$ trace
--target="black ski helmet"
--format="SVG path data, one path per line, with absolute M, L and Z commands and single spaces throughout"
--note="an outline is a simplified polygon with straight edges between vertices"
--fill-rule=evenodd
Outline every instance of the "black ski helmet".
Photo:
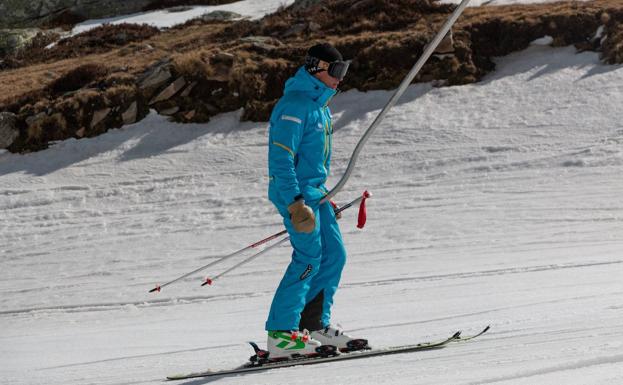
M 350 61 L 343 61 L 343 55 L 334 47 L 328 43 L 320 43 L 322 44 L 317 44 L 308 49 L 305 61 L 305 68 L 310 74 L 314 74 L 327 70 L 330 76 L 331 76 L 342 80 L 346 74 Z M 328 67 L 321 65 L 320 61 L 327 63 Z

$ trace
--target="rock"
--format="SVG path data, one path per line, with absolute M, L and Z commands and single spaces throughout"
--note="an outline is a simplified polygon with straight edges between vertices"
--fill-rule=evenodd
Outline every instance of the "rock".
M 296 35 L 298 35 L 304 32 L 307 27 L 308 26 L 304 23 L 300 23 L 294 25 L 282 34 L 283 37 L 288 37 Z
M 192 110 L 183 114 L 183 116 L 186 120 L 190 121 L 195 116 L 196 112 L 196 110 Z
M 276 39 L 268 36 L 249 36 L 241 38 L 238 40 L 243 43 L 254 43 L 271 44 L 275 41 L 279 42 L 278 44 L 282 44 Z
M 217 113 L 221 111 L 215 106 L 209 103 L 203 103 L 204 107 L 212 114 L 216 114 Z
M 105 119 L 111 110 L 111 108 L 105 108 L 94 112 L 90 125 L 91 129 L 92 128 L 94 127 Z
M 242 15 L 234 12 L 220 10 L 209 12 L 200 16 L 203 21 L 225 21 L 230 20 L 239 19 L 243 17 Z
M 244 37 L 238 40 L 242 43 L 251 43 L 253 46 L 262 50 L 271 50 L 284 44 L 279 40 L 272 37 L 264 36 L 247 36 L 249 37 Z
M 224 63 L 229 64 L 233 63 L 233 61 L 235 57 L 233 54 L 225 52 L 219 52 L 211 56 L 211 61 L 215 63 Z
M 138 108 L 137 110 L 137 103 L 135 100 L 126 111 L 122 113 L 122 120 L 124 125 L 131 124 L 135 122 L 136 122 Z
M 184 77 L 180 77 L 177 79 L 163 90 L 154 98 L 149 102 L 149 105 L 152 105 L 156 103 L 170 99 L 172 97 L 177 93 L 185 86 L 186 82 Z
M 4 57 L 17 51 L 26 46 L 41 30 L 34 28 L 27 29 L 0 29 L 0 57 Z
M 80 129 L 75 132 L 75 135 L 79 138 L 85 137 L 84 136 L 86 132 L 86 128 L 85 127 L 81 127 Z
M 310 22 L 308 26 L 309 30 L 313 32 L 317 32 L 321 30 L 322 26 L 319 24 L 315 22 Z
M 170 60 L 164 60 L 160 61 L 145 71 L 138 81 L 140 90 L 144 90 L 150 88 L 157 88 L 169 81 L 172 77 L 170 70 L 171 63 Z
M 454 53 L 454 41 L 452 31 L 450 30 L 442 40 L 436 48 L 434 52 L 435 54 L 439 54 L 441 55 Z
M 175 106 L 170 108 L 169 108 L 159 111 L 159 114 L 169 116 L 173 115 L 179 111 L 180 109 L 179 107 Z
M 17 116 L 10 112 L 0 112 L 0 148 L 4 149 L 10 146 L 19 135 L 19 130 L 17 127 Z
M 197 82 L 195 81 L 194 81 L 187 87 L 184 90 L 180 95 L 181 97 L 185 97 L 189 96 L 190 93 L 195 86 L 196 86 Z

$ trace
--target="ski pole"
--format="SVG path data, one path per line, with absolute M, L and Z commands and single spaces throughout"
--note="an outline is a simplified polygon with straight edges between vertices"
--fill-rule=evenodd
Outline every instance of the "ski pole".
M 210 285 L 217 279 L 264 254 L 289 240 L 290 236 L 288 236 L 271 245 L 251 256 L 241 261 L 235 265 L 217 275 L 212 278 L 209 277 L 205 279 L 201 286 Z M 351 207 L 361 201 L 359 218 L 357 227 L 361 229 L 365 224 L 365 200 L 373 195 L 366 190 L 363 194 L 347 204 L 338 208 L 335 212 L 335 215 Z
M 248 250 L 255 248 L 279 237 L 287 233 L 285 229 L 236 251 L 222 257 L 212 262 L 174 279 L 161 285 L 157 285 L 153 289 L 149 290 L 149 293 L 156 292 L 160 292 L 162 288 L 172 284 L 190 276 L 208 268 L 217 264 L 223 262 Z M 364 196 L 367 192 L 363 196 L 359 197 L 352 202 L 340 208 L 336 213 L 348 208 L 357 202 L 368 197 Z
M 419 72 L 429 58 L 462 13 L 468 4 L 470 0 L 462 0 L 458 7 L 456 8 L 430 44 L 426 48 L 422 55 L 403 80 L 398 88 L 367 130 L 358 143 L 349 161 L 346 171 L 335 187 L 322 199 L 321 203 L 328 201 L 343 188 L 350 176 L 353 170 L 359 154 L 368 139 L 384 118 L 388 112 L 395 104 L 405 91 L 411 82 Z
M 179 281 L 183 279 L 208 268 L 217 264 L 240 254 L 246 251 L 257 247 L 268 242 L 277 238 L 287 233 L 286 229 L 281 231 L 263 239 L 254 243 L 234 252 L 224 256 L 220 258 L 181 276 L 161 285 L 156 285 L 156 287 L 150 290 L 149 293 L 156 292 L 160 292 L 162 288 Z
M 212 285 L 213 281 L 221 277 L 231 271 L 247 263 L 264 254 L 270 250 L 282 244 L 291 238 L 287 235 L 286 237 L 271 245 L 251 256 L 233 266 L 217 275 L 212 278 L 206 278 L 204 282 L 200 285 L 203 286 L 208 285 Z

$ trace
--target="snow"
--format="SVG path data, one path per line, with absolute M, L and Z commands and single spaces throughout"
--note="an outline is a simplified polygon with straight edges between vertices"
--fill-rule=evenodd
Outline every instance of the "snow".
M 623 126 L 619 115 L 623 99 L 623 66 L 600 65 L 597 54 L 535 44 L 526 50 L 498 60 L 497 70 L 478 84 L 441 88 L 412 85 L 367 144 L 344 191 L 337 196 L 337 202 L 347 202 L 368 188 L 375 196 L 368 201 L 368 224 L 364 230 L 356 230 L 356 210 L 345 211 L 341 224 L 349 256 L 334 308 L 334 319 L 355 335 L 367 337 L 377 347 L 442 338 L 459 329 L 472 333 L 491 323 L 493 329 L 481 339 L 435 351 L 286 369 L 216 380 L 220 384 L 472 384 L 621 384 L 623 380 L 623 299 L 623 177 Z M 266 198 L 266 123 L 238 123 L 240 111 L 220 115 L 207 124 L 175 124 L 154 113 L 141 122 L 91 139 L 61 141 L 48 150 L 26 155 L 0 153 L 0 384 L 154 384 L 168 375 L 205 369 L 224 369 L 243 362 L 252 353 L 245 340 L 265 341 L 263 326 L 271 298 L 289 258 L 289 247 L 281 247 L 207 286 L 199 286 L 207 274 L 214 276 L 249 254 L 150 294 L 148 290 L 282 229 L 278 215 Z M 333 169 L 329 187 L 337 183 L 358 140 L 392 92 L 349 92 L 338 95 L 332 103 L 335 121 Z
M 171 9 L 166 9 L 139 13 L 108 18 L 88 20 L 78 24 L 72 29 L 71 35 L 81 33 L 104 24 L 118 24 L 122 23 L 139 24 L 148 24 L 160 28 L 166 28 L 181 24 L 191 19 L 199 17 L 206 13 L 217 11 L 230 11 L 252 19 L 260 18 L 267 14 L 273 13 L 280 7 L 284 7 L 292 4 L 295 0 L 244 0 L 227 4 L 212 6 L 189 6 L 187 10 L 179 11 L 171 11 Z
M 547 35 L 543 37 L 542 37 L 531 42 L 532 45 L 535 45 L 548 46 L 552 44 L 554 39 L 551 36 Z

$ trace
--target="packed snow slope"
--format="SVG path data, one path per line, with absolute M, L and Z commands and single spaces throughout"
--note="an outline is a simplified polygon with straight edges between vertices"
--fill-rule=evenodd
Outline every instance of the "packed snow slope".
M 334 308 L 334 321 L 379 347 L 446 337 L 458 328 L 470 334 L 491 323 L 493 329 L 481 339 L 435 351 L 286 369 L 250 375 L 215 379 L 217 384 L 612 384 L 623 384 L 623 168 L 623 66 L 603 66 L 595 53 L 576 54 L 573 48 L 534 47 L 499 60 L 497 71 L 480 83 L 458 87 L 412 86 L 366 145 L 353 176 L 336 201 L 347 202 L 368 188 L 375 196 L 369 202 L 367 228 L 355 229 L 356 210 L 345 211 L 341 224 L 349 256 Z M 230 113 L 200 125 L 176 125 L 154 114 L 136 125 L 109 132 L 97 138 L 61 142 L 47 150 L 27 155 L 0 154 L 0 384 L 159 384 L 166 375 L 206 369 L 225 369 L 241 364 L 252 352 L 245 341 L 265 342 L 263 326 L 273 292 L 289 260 L 290 247 L 282 247 L 215 281 L 213 286 L 200 287 L 205 276 L 217 274 L 243 257 L 149 294 L 150 289 L 282 229 L 278 215 L 266 198 L 267 124 L 238 122 L 238 113 Z M 332 187 L 342 174 L 357 141 L 390 96 L 391 91 L 351 92 L 337 96 L 332 104 L 335 122 Z

